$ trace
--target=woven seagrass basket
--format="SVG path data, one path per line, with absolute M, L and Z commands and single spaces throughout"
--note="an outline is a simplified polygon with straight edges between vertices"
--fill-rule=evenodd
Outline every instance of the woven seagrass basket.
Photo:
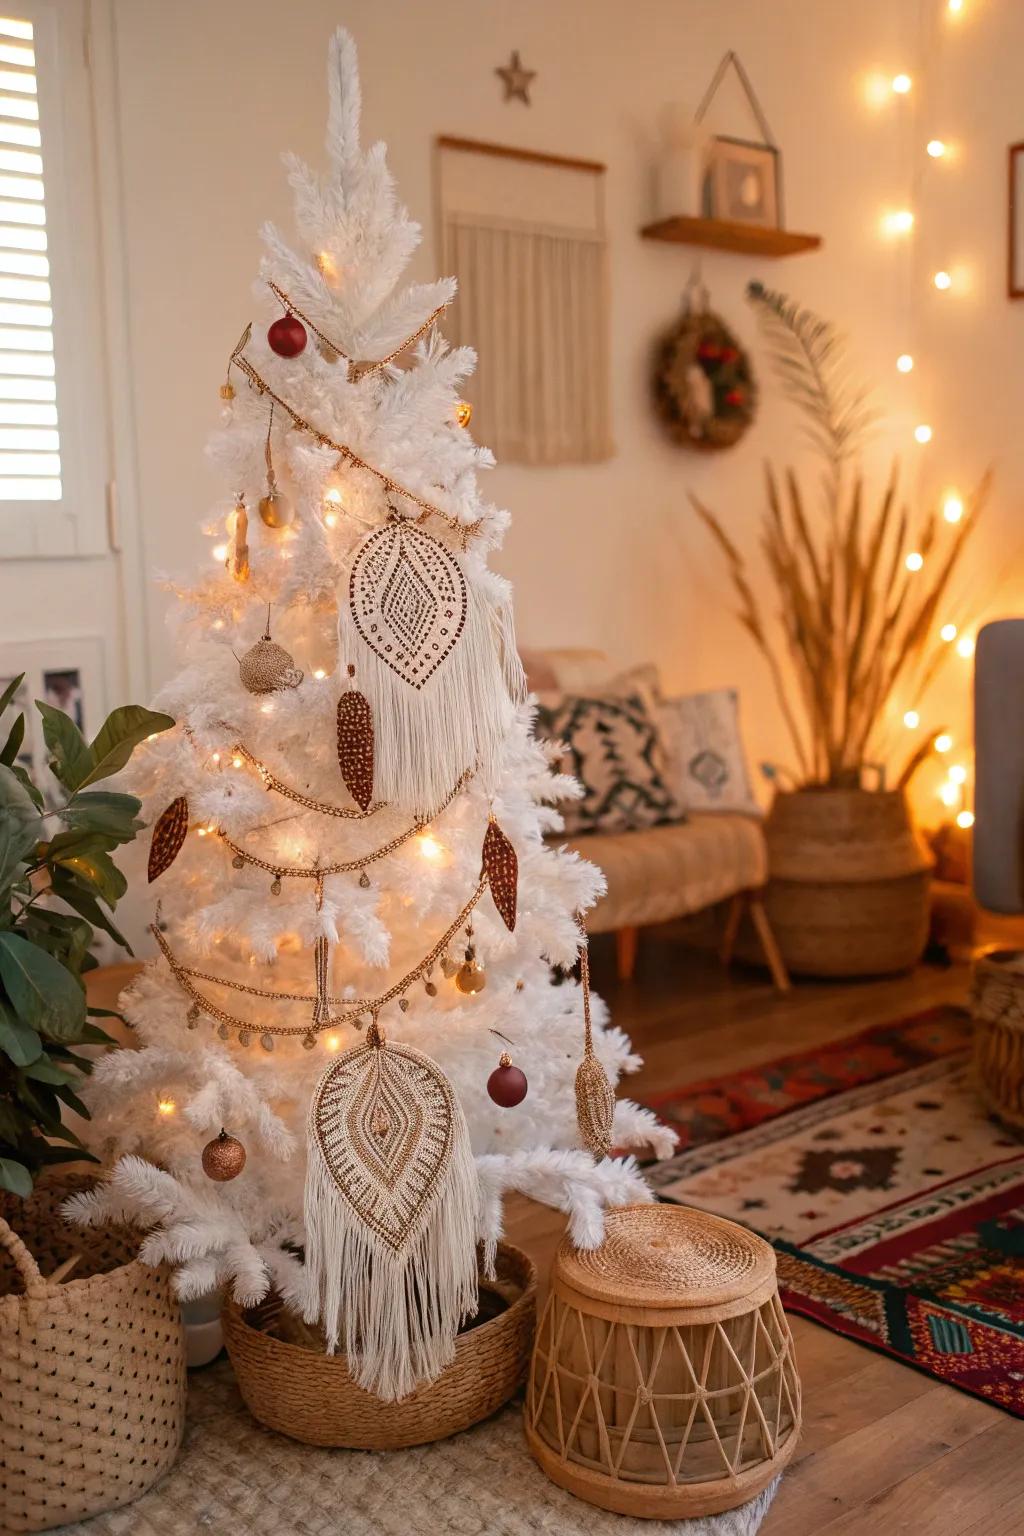
M 186 1382 L 183 1329 L 166 1272 L 145 1266 L 134 1257 L 139 1237 L 123 1229 L 68 1229 L 58 1207 L 68 1195 L 91 1185 L 91 1179 L 67 1177 L 42 1184 L 26 1202 L 4 1194 L 0 1202 L 0 1531 L 40 1531 L 129 1503 L 149 1488 L 175 1461 L 184 1428 Z M 78 1254 L 64 1281 L 48 1280 Z
M 242 1396 L 252 1414 L 263 1425 L 309 1445 L 392 1450 L 444 1439 L 488 1417 L 505 1404 L 525 1380 L 535 1328 L 536 1272 L 527 1254 L 502 1242 L 497 1251 L 496 1281 L 480 1281 L 480 1320 L 458 1336 L 454 1363 L 434 1382 L 424 1386 L 400 1402 L 383 1402 L 354 1384 L 343 1355 L 324 1355 L 322 1338 L 285 1311 L 277 1298 L 247 1310 L 228 1300 L 223 1313 L 225 1342 Z
M 1018 1134 L 1024 1133 L 1024 951 L 992 950 L 975 958 L 971 999 L 974 1071 L 978 1089 L 987 1108 Z
M 578 1251 L 566 1238 L 555 1256 L 549 1298 L 538 1329 L 526 1395 L 525 1430 L 530 1451 L 553 1482 L 598 1507 L 635 1517 L 679 1520 L 725 1512 L 753 1498 L 771 1483 L 794 1453 L 801 1425 L 801 1396 L 790 1330 L 779 1300 L 774 1249 L 750 1231 L 710 1214 L 665 1204 L 622 1207 L 607 1213 L 604 1244 L 594 1251 Z

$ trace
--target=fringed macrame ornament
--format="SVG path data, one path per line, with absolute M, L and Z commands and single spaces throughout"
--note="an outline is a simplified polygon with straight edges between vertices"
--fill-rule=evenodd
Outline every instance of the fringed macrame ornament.
M 356 551 L 346 595 L 339 600 L 339 641 L 343 661 L 356 663 L 362 688 L 372 707 L 375 735 L 375 794 L 383 801 L 427 815 L 468 768 L 490 775 L 512 722 L 513 699 L 523 696 L 522 670 L 515 649 L 509 613 L 496 611 L 468 579 L 457 556 L 412 522 L 394 516 L 366 538 Z
M 590 999 L 588 940 L 581 920 L 583 939 L 580 955 L 581 985 L 584 1015 L 584 1056 L 576 1073 L 575 1088 L 578 1127 L 585 1146 L 598 1158 L 609 1157 L 612 1147 L 611 1137 L 615 1105 L 615 1094 L 604 1067 L 594 1053 Z
M 364 694 L 353 685 L 340 696 L 337 708 L 337 751 L 343 782 L 362 812 L 368 810 L 373 796 L 374 776 L 374 733 L 371 707 Z M 349 677 L 354 678 L 356 668 L 350 664 L 348 668 Z
M 306 1321 L 322 1321 L 330 1354 L 341 1345 L 355 1381 L 387 1402 L 405 1398 L 419 1383 L 433 1380 L 453 1361 L 458 1328 L 477 1308 L 476 1212 L 479 1188 L 464 1115 L 449 1081 L 430 1058 L 405 1044 L 386 1043 L 375 1018 L 364 1043 L 341 1054 L 322 1076 L 312 1095 L 308 1125 L 308 1160 L 305 1191 L 305 1256 L 309 1285 Z
M 517 911 L 518 864 L 517 854 L 514 847 L 493 816 L 490 816 L 484 838 L 482 853 L 482 872 L 486 876 L 493 900 L 501 918 L 510 932 L 515 930 Z
M 148 861 L 148 881 L 150 884 L 171 866 L 185 841 L 189 824 L 189 808 L 186 796 L 179 796 L 171 802 L 159 816 L 154 826 Z

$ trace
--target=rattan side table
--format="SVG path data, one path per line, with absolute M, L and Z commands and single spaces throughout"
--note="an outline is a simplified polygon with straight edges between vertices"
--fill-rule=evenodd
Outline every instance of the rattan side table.
M 635 1517 L 677 1519 L 722 1512 L 753 1498 L 771 1482 L 794 1453 L 801 1423 L 800 1386 L 789 1327 L 778 1296 L 774 1250 L 759 1237 L 726 1220 L 675 1205 L 624 1207 L 608 1213 L 605 1242 L 597 1251 L 580 1251 L 564 1240 L 553 1263 L 550 1294 L 534 1347 L 525 1408 L 526 1437 L 532 1453 L 553 1482 L 595 1505 Z

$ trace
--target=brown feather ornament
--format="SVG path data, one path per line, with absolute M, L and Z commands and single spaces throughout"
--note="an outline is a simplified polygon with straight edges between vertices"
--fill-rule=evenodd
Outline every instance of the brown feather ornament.
M 597 1159 L 609 1156 L 612 1149 L 612 1128 L 615 1104 L 615 1093 L 606 1072 L 593 1050 L 589 978 L 589 960 L 586 933 L 583 929 L 584 941 L 580 956 L 581 980 L 585 1025 L 584 1057 L 576 1073 L 575 1088 L 578 1128 L 584 1144 Z
M 337 750 L 342 777 L 347 789 L 358 806 L 364 812 L 369 808 L 373 793 L 374 765 L 374 731 L 371 707 L 365 695 L 354 687 L 341 694 L 337 708 Z M 350 665 L 349 676 L 354 676 L 355 669 Z
M 186 796 L 179 796 L 170 803 L 157 819 L 154 827 L 148 861 L 148 880 L 150 884 L 170 867 L 185 841 L 189 824 L 189 808 Z
M 516 925 L 517 906 L 518 858 L 514 847 L 493 816 L 489 820 L 483 841 L 482 858 L 482 870 L 487 879 L 494 903 L 507 928 L 513 932 Z

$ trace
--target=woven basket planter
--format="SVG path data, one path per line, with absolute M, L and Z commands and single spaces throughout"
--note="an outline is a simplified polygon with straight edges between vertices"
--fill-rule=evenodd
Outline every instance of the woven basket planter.
M 1024 1133 L 1024 951 L 993 950 L 975 959 L 972 991 L 973 1049 L 976 1084 L 986 1107 L 1002 1121 L 1019 1133 Z
M 915 829 L 902 791 L 807 789 L 777 794 L 765 823 L 770 879 L 765 895 L 765 909 L 786 965 L 793 973 L 827 977 L 848 977 L 889 974 L 908 969 L 919 960 L 927 940 L 932 857 Z
M 459 1335 L 454 1362 L 438 1379 L 399 1402 L 383 1402 L 354 1384 L 343 1355 L 324 1355 L 322 1341 L 274 1300 L 245 1311 L 229 1300 L 223 1312 L 225 1342 L 242 1396 L 254 1418 L 263 1425 L 306 1444 L 390 1451 L 446 1438 L 492 1415 L 510 1399 L 525 1379 L 535 1327 L 536 1273 L 527 1255 L 504 1242 L 498 1246 L 496 1282 L 481 1281 L 481 1315 L 487 1318 Z
M 68 1178 L 45 1183 L 26 1202 L 4 1194 L 0 1202 L 0 1531 L 40 1531 L 127 1504 L 147 1490 L 175 1461 L 184 1429 L 186 1381 L 183 1329 L 166 1272 L 142 1265 L 134 1257 L 139 1237 L 123 1230 L 70 1230 L 59 1217 L 60 1202 L 93 1181 Z M 81 1255 L 62 1283 L 46 1280 L 76 1253 Z
M 552 1267 L 550 1295 L 538 1330 L 526 1396 L 525 1429 L 530 1450 L 550 1479 L 576 1496 L 610 1511 L 640 1518 L 678 1520 L 721 1513 L 752 1499 L 770 1484 L 793 1455 L 801 1426 L 801 1395 L 790 1331 L 778 1296 L 774 1250 L 747 1229 L 706 1213 L 669 1205 L 641 1205 L 609 1211 L 603 1246 L 583 1253 L 564 1240 Z

